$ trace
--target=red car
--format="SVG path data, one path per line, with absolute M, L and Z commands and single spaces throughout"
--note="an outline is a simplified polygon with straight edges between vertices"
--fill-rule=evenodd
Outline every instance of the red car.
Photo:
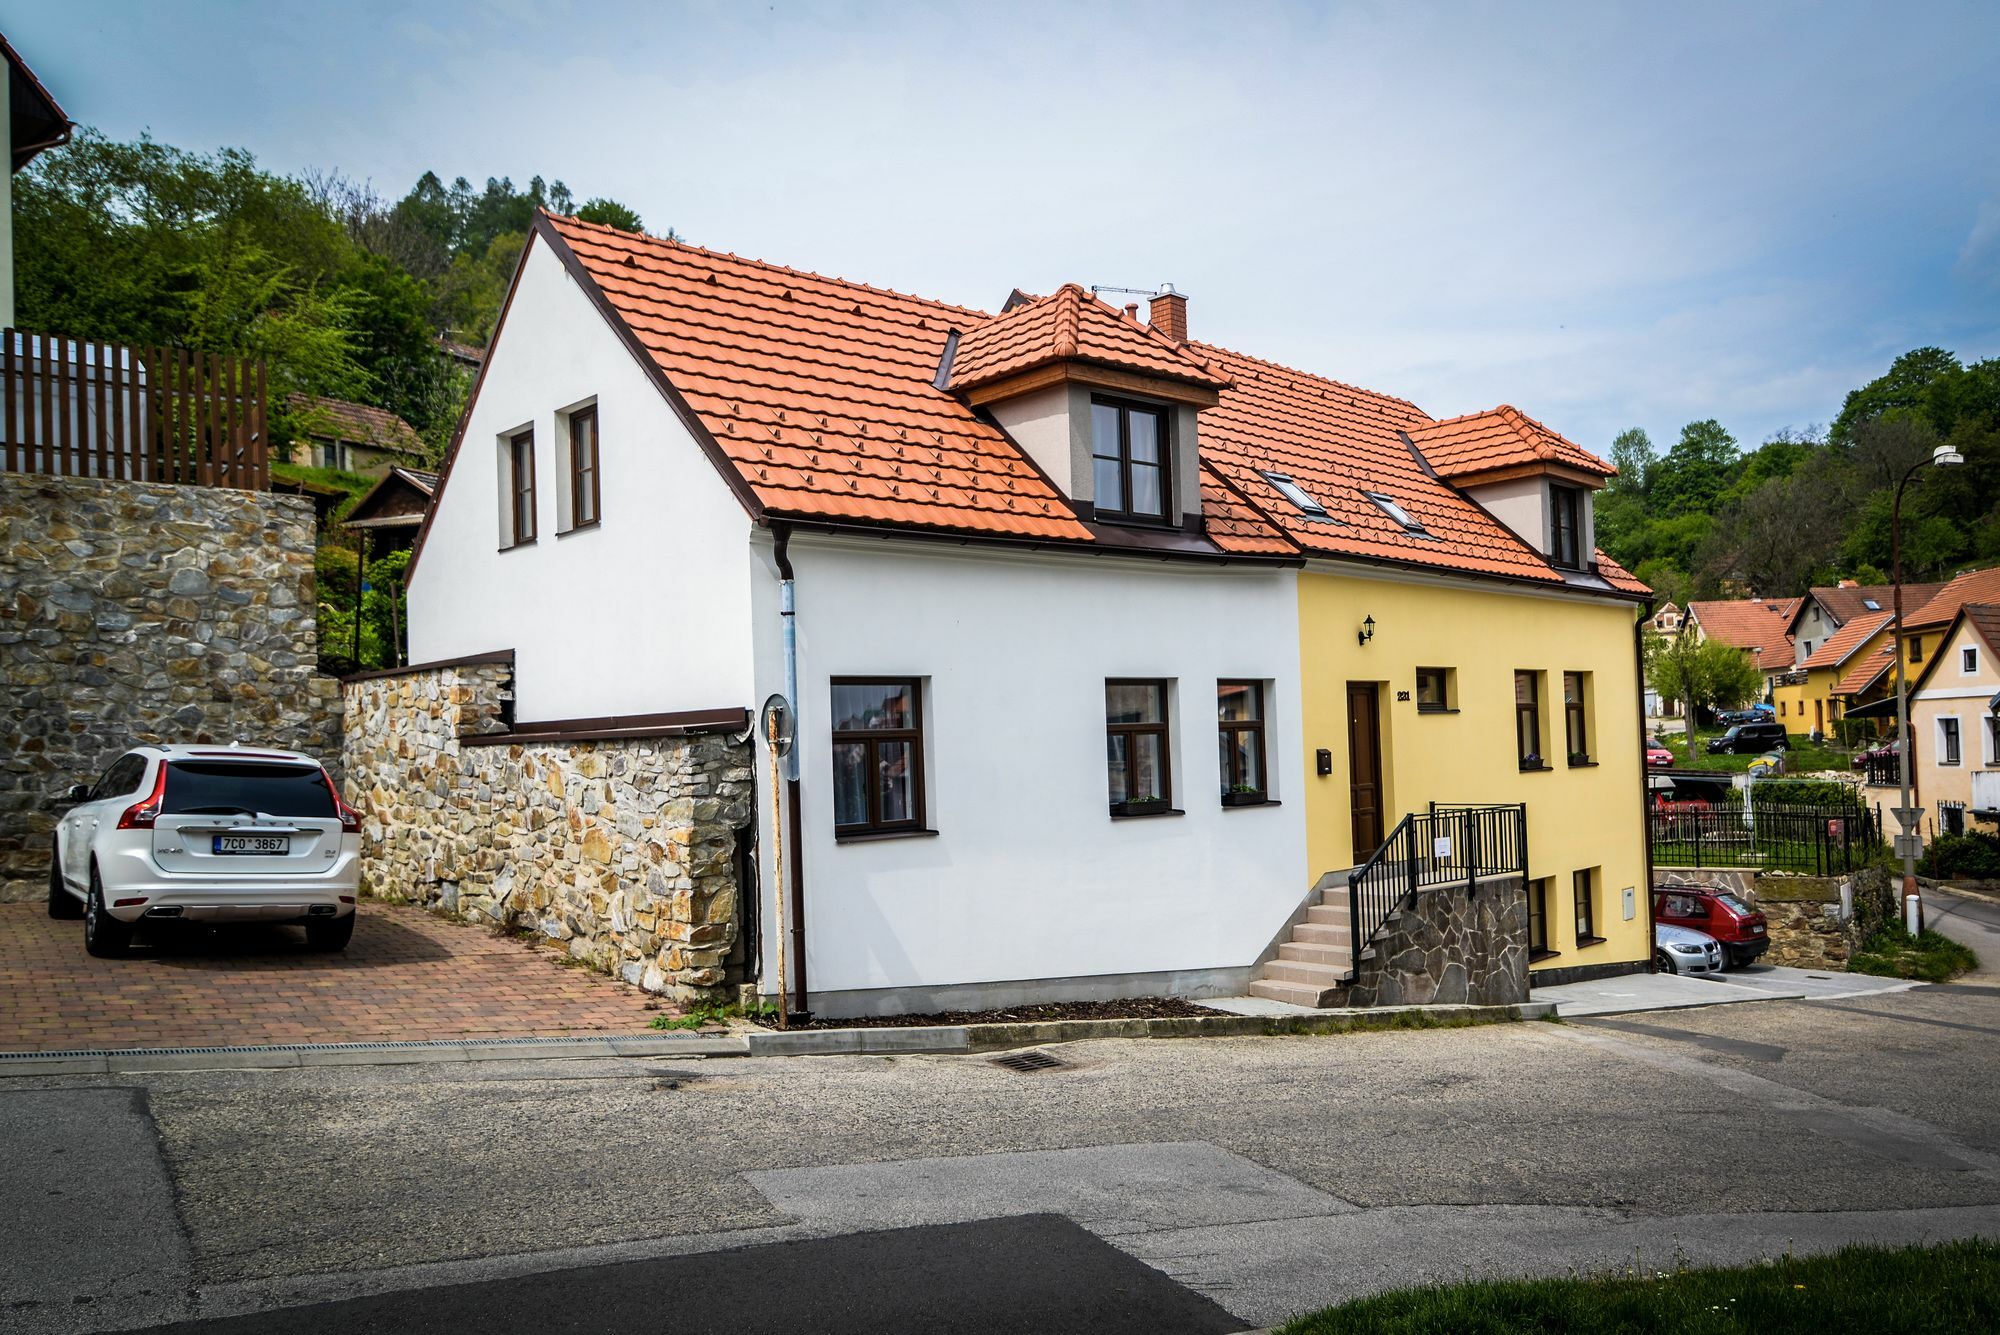
M 1730 967 L 1744 967 L 1768 951 L 1767 919 L 1730 890 L 1719 886 L 1700 884 L 1672 884 L 1654 890 L 1654 921 L 1704 932 L 1717 940 Z
M 1647 741 L 1645 752 L 1645 765 L 1650 768 L 1662 768 L 1671 767 L 1674 761 L 1673 753 L 1656 737 Z
M 1856 754 L 1852 762 L 1853 768 L 1862 769 L 1873 763 L 1887 763 L 1895 760 L 1897 753 L 1897 741 L 1893 738 Z

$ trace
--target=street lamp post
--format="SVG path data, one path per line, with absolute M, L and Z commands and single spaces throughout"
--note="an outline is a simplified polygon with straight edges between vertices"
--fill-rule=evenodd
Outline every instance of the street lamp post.
M 1963 464 L 1963 456 L 1949 445 L 1938 445 L 1929 457 L 1918 461 L 1899 479 L 1891 506 L 1892 583 L 1898 732 L 1897 743 L 1900 801 L 1896 814 L 1903 833 L 1898 837 L 1896 851 L 1902 860 L 1904 917 L 1913 930 L 1922 930 L 1922 908 L 1916 879 L 1915 864 L 1921 810 L 1912 806 L 1911 743 L 1905 658 L 1900 541 L 1900 508 L 1906 486 L 1928 465 L 1943 467 Z

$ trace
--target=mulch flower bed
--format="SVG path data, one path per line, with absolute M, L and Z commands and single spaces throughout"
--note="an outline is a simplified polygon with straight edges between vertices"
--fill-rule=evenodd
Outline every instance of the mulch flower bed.
M 792 1029 L 829 1029 L 859 1027 L 957 1026 L 979 1024 L 1139 1018 L 1176 1018 L 1210 1016 L 1224 1013 L 1175 998 L 1150 997 L 1098 1002 L 1047 1003 L 984 1011 L 948 1011 L 929 1014 L 862 1017 L 839 1019 L 816 1018 L 791 1024 Z M 773 1022 L 759 1021 L 766 1028 L 775 1028 Z

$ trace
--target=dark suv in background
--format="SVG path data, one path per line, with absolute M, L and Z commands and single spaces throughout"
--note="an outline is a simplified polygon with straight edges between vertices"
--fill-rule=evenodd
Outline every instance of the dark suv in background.
M 1706 751 L 1712 754 L 1760 754 L 1770 751 L 1782 751 L 1788 748 L 1788 738 L 1784 724 L 1775 722 L 1733 724 L 1720 736 L 1708 740 Z

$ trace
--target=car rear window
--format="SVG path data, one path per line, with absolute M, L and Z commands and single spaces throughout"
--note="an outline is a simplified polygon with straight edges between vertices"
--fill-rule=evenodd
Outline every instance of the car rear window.
M 218 761 L 177 761 L 169 764 L 162 814 L 227 814 L 245 812 L 285 817 L 330 817 L 336 815 L 333 797 L 318 766 Z
M 1716 901 L 1738 914 L 1747 916 L 1755 912 L 1745 902 L 1733 894 L 1729 893 L 1719 893 L 1712 896 Z

